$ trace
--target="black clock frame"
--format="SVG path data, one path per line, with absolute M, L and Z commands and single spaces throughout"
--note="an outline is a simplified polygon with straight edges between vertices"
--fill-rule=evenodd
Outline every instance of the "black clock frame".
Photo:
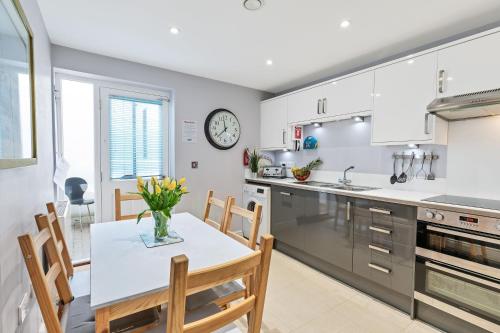
M 205 120 L 204 127 L 205 136 L 210 144 L 217 149 L 222 150 L 227 150 L 233 148 L 239 141 L 241 134 L 241 125 L 238 119 L 234 113 L 228 110 L 223 108 L 218 108 L 220 109 L 216 109 L 209 113 Z M 238 123 L 240 127 L 240 134 L 237 139 L 235 143 L 230 146 L 221 146 L 214 141 L 210 135 L 209 127 L 210 121 L 215 115 L 220 112 L 227 112 L 233 115 L 238 121 Z

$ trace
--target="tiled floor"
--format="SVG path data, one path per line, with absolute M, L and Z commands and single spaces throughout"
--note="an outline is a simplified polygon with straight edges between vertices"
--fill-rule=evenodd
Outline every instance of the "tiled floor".
M 335 280 L 301 263 L 275 250 L 273 254 L 263 321 L 262 332 L 267 333 L 308 333 L 363 332 L 378 333 L 405 332 L 422 333 L 426 332 L 435 333 L 439 331 L 419 321 L 411 320 L 409 316 Z M 239 325 L 244 325 L 245 320 L 240 320 Z
M 83 259 L 90 258 L 90 223 L 83 223 L 81 228 L 79 223 L 77 220 L 73 222 L 71 230 L 72 234 L 69 238 L 71 244 L 67 244 L 70 249 L 70 254 L 73 260 L 79 260 Z

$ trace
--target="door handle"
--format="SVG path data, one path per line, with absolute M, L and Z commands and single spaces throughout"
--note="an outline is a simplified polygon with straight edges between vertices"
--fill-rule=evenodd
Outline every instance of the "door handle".
M 369 211 L 375 213 L 377 213 L 385 215 L 391 215 L 392 213 L 392 211 L 378 208 L 369 208 Z
M 280 192 L 280 194 L 285 196 L 289 196 L 289 197 L 293 195 L 293 193 L 285 192 Z
M 390 274 L 391 270 L 374 264 L 370 263 L 369 262 L 368 266 L 373 269 L 380 271 L 386 274 Z
M 444 93 L 444 84 L 445 70 L 441 70 L 439 71 L 438 80 L 438 89 L 439 93 Z
M 322 113 L 325 114 L 326 114 L 327 110 L 327 98 L 324 98 L 322 104 L 323 102 L 322 109 Z
M 321 105 L 322 103 L 321 99 L 318 99 L 317 104 L 317 114 L 320 114 L 321 113 L 320 108 L 323 106 Z
M 346 217 L 347 221 L 350 221 L 351 219 L 351 202 L 348 201 L 347 203 L 346 210 Z
M 285 146 L 286 142 L 286 132 L 283 128 L 282 133 L 282 142 Z
M 383 228 L 375 227 L 373 226 L 369 226 L 369 230 L 376 232 L 377 232 L 389 235 L 392 233 L 392 230 L 387 229 Z
M 429 121 L 430 117 L 430 113 L 426 113 L 425 116 L 425 128 L 424 130 L 427 135 L 431 134 L 430 131 Z
M 387 254 L 390 254 L 391 252 L 391 250 L 377 246 L 370 244 L 368 245 L 369 249 L 380 252 Z

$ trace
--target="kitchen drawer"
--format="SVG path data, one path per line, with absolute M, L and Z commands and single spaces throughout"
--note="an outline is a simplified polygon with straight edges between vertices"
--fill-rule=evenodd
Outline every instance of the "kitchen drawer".
M 393 263 L 407 266 L 412 267 L 415 259 L 415 246 L 407 246 L 402 244 L 389 242 L 379 242 L 375 240 L 369 236 L 367 237 L 360 234 L 354 234 L 354 242 L 357 246 L 364 247 L 370 250 L 369 253 L 378 254 L 387 258 Z M 390 251 L 389 253 L 385 253 L 384 250 Z M 373 247 L 370 249 L 370 244 Z
M 361 216 L 372 219 L 373 223 L 383 226 L 387 225 L 389 226 L 395 223 L 411 223 L 416 222 L 416 208 L 411 206 L 375 201 L 360 199 L 356 199 L 354 214 L 357 216 Z

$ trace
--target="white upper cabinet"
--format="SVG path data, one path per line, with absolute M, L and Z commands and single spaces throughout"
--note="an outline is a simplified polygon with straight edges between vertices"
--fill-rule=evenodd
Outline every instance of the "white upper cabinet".
M 324 104 L 324 115 L 330 117 L 345 115 L 355 113 L 372 110 L 373 106 L 374 72 L 370 70 L 370 72 L 363 73 L 328 83 L 325 88 L 326 98 Z
M 438 96 L 443 97 L 500 88 L 500 33 L 496 33 L 443 49 L 438 52 Z
M 323 102 L 325 98 L 325 86 L 321 85 L 294 93 L 288 96 L 288 123 L 304 123 L 310 121 L 316 120 L 324 115 Z
M 427 106 L 436 96 L 436 80 L 437 56 L 436 52 L 414 58 L 409 59 L 375 70 L 374 104 L 372 122 L 372 144 L 379 145 L 397 145 L 413 143 L 431 143 L 446 144 L 447 132 L 447 124 L 441 120 L 427 113 Z
M 261 149 L 281 149 L 286 147 L 289 134 L 287 127 L 287 96 L 266 101 L 261 103 Z

